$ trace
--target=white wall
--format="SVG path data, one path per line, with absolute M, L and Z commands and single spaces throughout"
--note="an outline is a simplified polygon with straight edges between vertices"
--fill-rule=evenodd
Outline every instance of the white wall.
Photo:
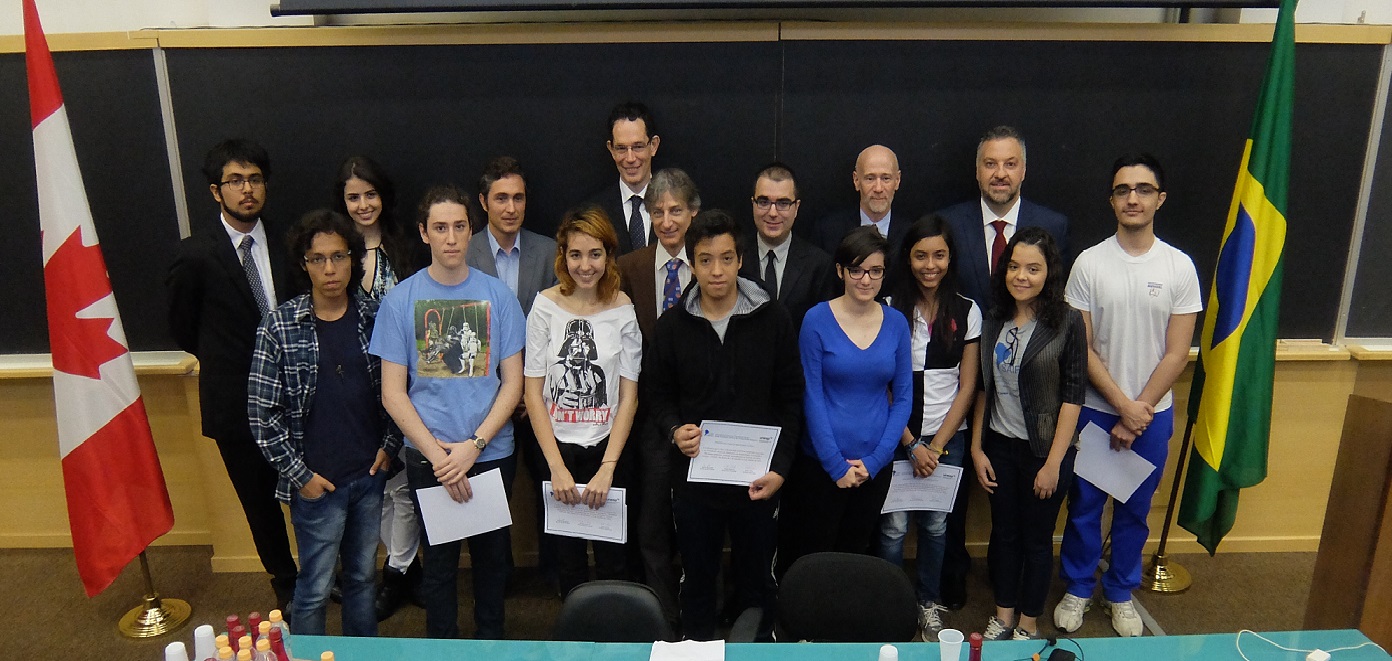
M 234 27 L 315 24 L 315 17 L 305 16 L 271 18 L 268 0 L 36 0 L 46 33 L 115 32 L 153 28 Z M 1157 22 L 1165 20 L 1165 10 L 1083 9 L 1004 9 L 996 10 L 894 10 L 820 11 L 815 17 L 836 20 L 853 20 L 857 17 L 879 20 L 907 15 L 914 20 L 983 20 L 1059 22 Z M 1392 0 L 1300 0 L 1296 21 L 1308 23 L 1347 23 L 1392 24 Z M 634 16 L 636 12 L 550 12 L 513 14 L 487 12 L 475 14 L 436 14 L 425 16 L 353 16 L 329 17 L 322 22 L 340 24 L 371 22 L 447 21 L 460 20 L 484 22 L 588 19 L 621 20 Z M 735 17 L 771 19 L 813 16 L 806 10 L 765 10 L 752 12 L 702 12 L 699 17 L 719 19 Z M 18 35 L 24 32 L 19 2 L 4 2 L 11 9 L 0 14 L 0 35 Z M 1275 10 L 1240 10 L 1240 22 L 1274 22 Z M 644 19 L 691 18 L 691 12 L 641 12 Z M 1205 20 L 1198 11 L 1194 20 Z

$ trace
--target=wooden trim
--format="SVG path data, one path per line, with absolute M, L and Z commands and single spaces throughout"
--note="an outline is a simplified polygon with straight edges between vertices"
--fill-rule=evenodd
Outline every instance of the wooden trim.
M 72 538 L 70 533 L 0 533 L 0 548 L 11 549 L 72 548 Z M 156 539 L 151 546 L 207 546 L 213 543 L 211 532 L 207 530 L 173 530 Z M 265 572 L 258 562 L 256 571 Z
M 933 23 L 830 23 L 786 22 L 781 25 L 781 39 L 786 41 L 807 40 L 1034 41 L 1123 41 L 1146 42 L 1271 42 L 1274 24 L 1175 24 L 1159 23 L 1113 24 L 1061 23 L 1057 24 L 969 23 L 955 24 Z M 1306 24 L 1296 26 L 1296 40 L 1300 43 L 1392 44 L 1392 26 Z
M 46 34 L 50 49 L 55 52 L 76 51 L 149 50 L 158 46 L 157 34 L 150 30 L 125 32 L 102 32 Z M 25 53 L 24 35 L 0 35 L 0 53 Z
M 150 351 L 146 352 L 131 352 L 136 376 L 161 375 L 184 375 L 196 373 L 197 361 L 193 356 L 181 351 Z M 51 378 L 53 371 L 50 354 L 14 354 L 0 356 L 0 379 Z
M 157 35 L 159 45 L 166 48 L 201 48 L 339 46 L 461 45 L 526 44 L 765 42 L 778 41 L 779 24 L 771 21 L 732 23 L 642 23 L 548 24 L 455 24 L 379 26 L 292 27 L 280 28 L 151 30 Z
M 1354 359 L 1362 361 L 1392 361 L 1392 345 L 1346 345 Z

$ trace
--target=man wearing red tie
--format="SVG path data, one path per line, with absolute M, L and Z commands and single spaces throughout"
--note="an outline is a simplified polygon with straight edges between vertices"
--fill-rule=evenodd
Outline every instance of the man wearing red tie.
M 962 294 L 973 300 L 984 310 L 990 309 L 990 279 L 1008 242 L 1019 228 L 1040 227 L 1052 234 L 1063 255 L 1068 256 L 1068 219 L 1062 214 L 1021 198 L 1020 192 L 1026 171 L 1026 145 L 1019 132 L 1011 126 L 998 126 L 987 131 L 978 142 L 976 158 L 976 178 L 980 192 L 979 198 L 950 207 L 938 212 L 952 227 L 953 249 Z M 966 602 L 965 584 L 971 560 L 965 549 L 966 490 L 970 481 L 963 480 L 957 503 L 948 519 L 941 591 L 944 605 L 953 610 L 961 608 Z

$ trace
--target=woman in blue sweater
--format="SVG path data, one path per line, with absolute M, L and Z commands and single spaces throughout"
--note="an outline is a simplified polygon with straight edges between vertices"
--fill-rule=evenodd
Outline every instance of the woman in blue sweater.
M 887 242 L 873 226 L 862 226 L 846 235 L 835 254 L 836 270 L 844 285 L 844 294 L 807 312 L 798 340 L 806 383 L 804 402 L 806 428 L 789 483 L 793 495 L 786 499 L 787 513 L 783 520 L 788 563 L 805 554 L 824 551 L 868 553 L 893 471 L 887 470 L 909 418 L 912 395 L 911 333 L 904 315 L 876 301 L 885 275 Z

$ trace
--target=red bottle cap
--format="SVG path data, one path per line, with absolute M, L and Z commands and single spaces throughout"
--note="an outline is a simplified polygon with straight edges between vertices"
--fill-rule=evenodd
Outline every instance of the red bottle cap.
M 969 644 L 970 648 L 979 649 L 982 647 L 984 639 L 982 634 L 978 632 L 970 633 Z
M 268 633 L 269 639 L 272 643 L 276 643 L 281 641 L 283 637 L 281 629 L 277 627 L 272 627 Z

